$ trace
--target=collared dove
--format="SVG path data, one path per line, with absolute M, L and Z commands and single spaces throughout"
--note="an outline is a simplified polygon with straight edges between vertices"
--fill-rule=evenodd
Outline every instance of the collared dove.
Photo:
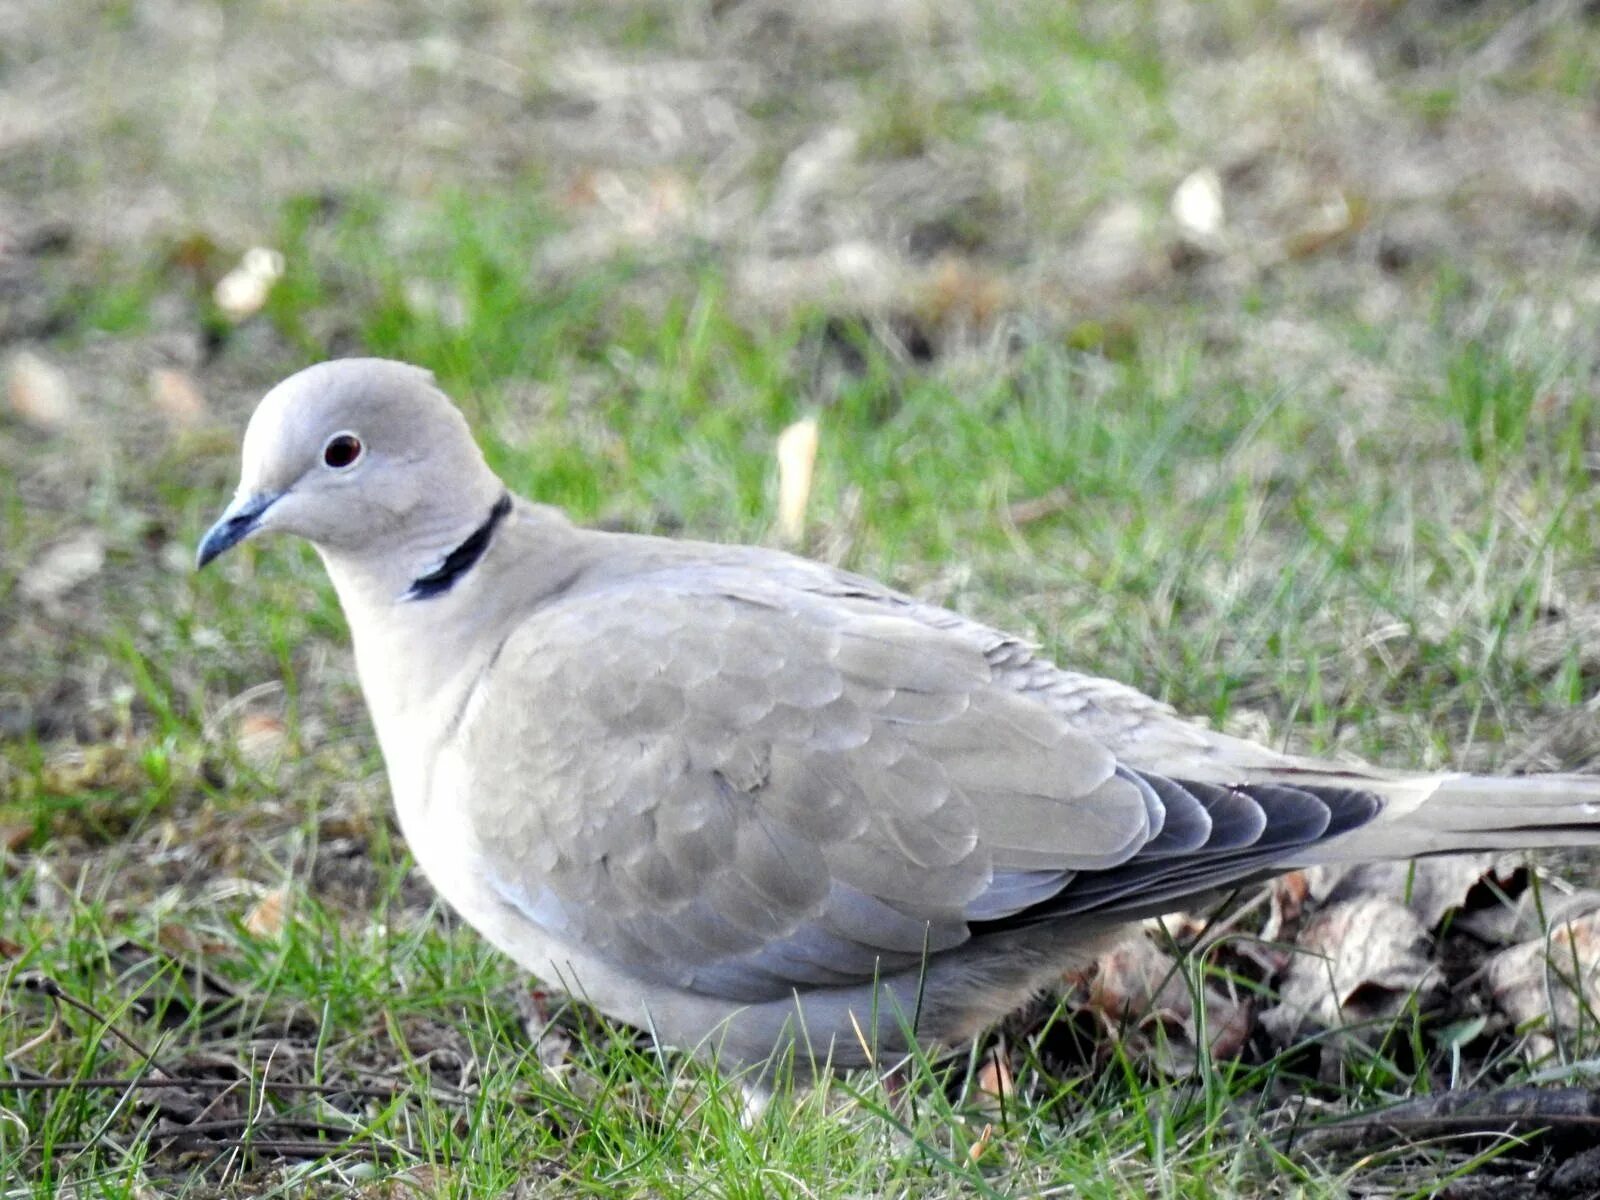
M 852 574 L 773 550 L 582 530 L 556 511 L 512 496 L 485 463 L 464 419 L 424 370 L 397 362 L 350 358 L 309 367 L 268 392 L 247 427 L 238 493 L 198 548 L 200 566 L 258 531 L 298 533 L 317 546 L 343 607 L 404 836 L 429 880 L 463 917 L 525 968 L 669 1043 L 750 1065 L 797 1044 L 796 1064 L 856 1065 L 920 1042 L 963 1040 L 1108 944 L 1122 925 L 1297 866 L 1454 851 L 1600 843 L 1600 779 L 1576 776 L 1504 778 L 1404 773 L 1293 757 L 1192 724 L 1133 688 L 1060 668 L 1018 639 Z

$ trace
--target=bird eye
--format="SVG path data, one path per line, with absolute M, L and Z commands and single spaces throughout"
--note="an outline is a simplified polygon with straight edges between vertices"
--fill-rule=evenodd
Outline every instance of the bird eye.
M 362 454 L 363 446 L 359 438 L 349 433 L 339 433 L 331 437 L 325 445 L 323 452 L 323 460 L 326 466 L 335 469 L 344 469 L 354 464 Z

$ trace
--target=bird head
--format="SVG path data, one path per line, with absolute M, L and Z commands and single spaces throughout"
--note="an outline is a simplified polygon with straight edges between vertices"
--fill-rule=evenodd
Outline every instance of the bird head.
M 365 557 L 422 558 L 478 522 L 503 489 L 483 459 L 464 418 L 424 369 L 382 359 L 341 359 L 308 367 L 269 390 L 254 412 L 244 436 L 240 482 L 231 502 L 199 544 L 196 563 L 201 567 L 239 543 L 261 532 L 285 532 L 307 538 L 325 554 L 343 558 Z

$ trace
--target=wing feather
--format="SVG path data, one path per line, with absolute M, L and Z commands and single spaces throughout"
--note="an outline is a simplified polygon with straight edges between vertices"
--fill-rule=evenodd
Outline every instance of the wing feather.
M 1333 799 L 1313 788 L 1182 783 L 1120 763 L 1111 743 L 1147 709 L 1052 678 L 1018 643 L 902 598 L 870 594 L 781 560 L 786 569 L 765 573 L 725 566 L 616 575 L 588 590 L 577 587 L 529 617 L 506 643 L 458 735 L 468 783 L 460 797 L 495 892 L 552 935 L 578 942 L 638 977 L 742 1002 L 779 998 L 795 987 L 843 987 L 916 967 L 924 953 L 941 954 L 991 930 L 1086 913 L 1120 912 L 1246 876 L 1286 851 L 1368 820 L 1374 808 L 1359 792 Z

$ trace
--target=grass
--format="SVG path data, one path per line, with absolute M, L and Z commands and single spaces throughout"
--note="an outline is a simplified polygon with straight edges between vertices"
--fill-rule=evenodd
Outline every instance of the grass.
M 825 404 L 813 550 L 1038 637 L 1065 662 L 1127 679 L 1225 726 L 1261 713 L 1298 744 L 1418 765 L 1493 760 L 1497 747 L 1565 711 L 1589 686 L 1582 646 L 1542 650 L 1553 610 L 1593 603 L 1585 559 L 1594 513 L 1583 454 L 1591 416 L 1572 359 L 1555 359 L 1533 386 L 1521 337 L 1452 344 L 1448 311 L 1413 384 L 1373 413 L 1219 371 L 1181 319 L 1129 360 L 1115 363 L 1044 337 L 983 363 L 908 370 L 863 326 L 803 314 L 773 326 L 741 320 L 714 270 L 649 311 L 617 301 L 630 269 L 538 290 L 516 272 L 547 226 L 442 200 L 419 257 L 395 263 L 360 208 L 313 234 L 291 206 L 284 234 L 298 265 L 271 317 L 292 341 L 334 307 L 356 316 L 366 350 L 428 362 L 468 405 L 496 466 L 514 487 L 589 519 L 731 539 L 763 539 L 772 513 L 772 437 L 802 411 L 808 373 L 843 343 L 856 366 Z M 911 1112 L 867 1078 L 783 1099 L 751 1130 L 740 1126 L 738 1094 L 709 1072 L 580 1021 L 574 1054 L 552 1070 L 523 1032 L 517 974 L 467 932 L 409 898 L 404 850 L 390 840 L 347 665 L 329 666 L 323 646 L 342 642 L 340 618 L 312 557 L 286 545 L 249 548 L 220 574 L 138 577 L 155 621 L 123 607 L 83 637 L 123 682 L 114 749 L 67 764 L 40 742 L 7 745 L 9 816 L 32 815 L 28 843 L 47 852 L 0 891 L 11 950 L 3 1036 L 29 1070 L 57 1078 L 127 1077 L 145 1066 L 112 1027 L 174 1069 L 231 1060 L 336 1089 L 322 1106 L 259 1092 L 246 1109 L 321 1124 L 355 1148 L 271 1170 L 245 1152 L 204 1155 L 206 1185 L 257 1195 L 364 1186 L 398 1168 L 424 1194 L 816 1194 L 1013 1194 L 1071 1187 L 1086 1195 L 1342 1194 L 1346 1169 L 1238 1138 L 1239 1108 L 1295 1086 L 1292 1056 L 1252 1068 L 1204 1061 L 1195 1077 L 1172 1081 L 1127 1056 L 1065 1075 L 1036 1063 L 1005 1114 L 919 1064 Z M 185 1183 L 175 1161 L 153 1152 L 160 1098 L 87 1086 L 6 1097 L 0 1163 L 32 1196 L 85 1187 L 111 1197 Z M 1423 1088 L 1447 1051 L 1419 1026 L 1417 1053 L 1357 1060 L 1327 1094 L 1362 1108 Z M 215 724 L 220 700 L 264 679 L 282 679 L 282 757 L 250 762 Z M 191 544 L 227 490 L 210 466 L 200 481 L 159 485 L 179 545 Z M 403 297 L 411 271 L 456 288 L 464 317 L 417 312 Z M 199 964 L 239 991 L 233 1002 L 196 1001 L 182 975 Z M 275 886 L 291 899 L 280 929 L 253 932 L 245 915 Z M 349 908 L 319 898 L 329 875 L 368 853 Z M 95 1011 L 59 1011 L 18 984 L 40 972 Z M 352 1101 L 361 1062 L 380 1062 L 394 1097 Z M 1060 510 L 1018 526 L 1011 505 L 1057 492 Z M 1378 365 L 1396 353 L 1381 329 L 1351 331 Z M 104 479 L 112 509 L 140 484 Z M 1396 1177 L 1416 1179 L 1415 1147 Z M 1567 385 L 1566 404 L 1537 402 Z
M 137 1072 L 147 1047 L 157 1061 L 183 1063 L 183 1046 L 270 1073 L 275 1053 L 311 1058 L 277 1065 L 277 1073 L 329 1088 L 326 1104 L 263 1093 L 247 1100 L 266 1141 L 275 1135 L 266 1118 L 312 1120 L 349 1138 L 352 1150 L 270 1174 L 253 1172 L 248 1154 L 210 1156 L 207 1184 L 262 1195 L 346 1194 L 336 1189 L 373 1182 L 370 1160 L 405 1163 L 410 1189 L 441 1196 L 498 1195 L 520 1185 L 529 1194 L 803 1196 L 820 1186 L 843 1193 L 1005 1195 L 1069 1187 L 1088 1196 L 1117 1196 L 1157 1188 L 1166 1195 L 1327 1194 L 1340 1186 L 1315 1163 L 1236 1141 L 1234 1097 L 1261 1082 L 1224 1067 L 1209 1067 L 1193 1082 L 1150 1078 L 1146 1065 L 1119 1057 L 1097 1078 L 1024 1077 L 1025 1103 L 1003 1114 L 968 1094 L 951 1095 L 925 1062 L 914 1067 L 912 1110 L 868 1079 L 839 1080 L 803 1095 L 781 1094 L 765 1118 L 746 1128 L 738 1090 L 698 1067 L 640 1049 L 612 1032 L 587 1032 L 558 1072 L 545 1068 L 517 1022 L 512 973 L 466 931 L 445 932 L 430 918 L 402 931 L 369 929 L 352 940 L 341 919 L 303 895 L 280 934 L 260 939 L 227 924 L 196 928 L 194 911 L 185 913 L 183 935 L 222 944 L 203 956 L 266 1002 L 259 1012 L 246 1001 L 234 1035 L 183 987 L 176 968 L 136 978 L 116 974 L 129 924 L 94 897 L 74 896 L 70 928 L 55 930 L 54 945 L 71 945 L 78 962 L 33 955 L 24 965 L 60 980 L 106 980 L 79 993 L 97 1012 L 63 1011 L 58 1037 L 26 1058 L 40 1072 L 81 1084 L 7 1105 L 11 1122 L 28 1126 L 27 1148 L 0 1140 L 17 1178 L 34 1171 L 31 1194 L 48 1195 L 69 1183 L 99 1195 L 133 1195 L 182 1182 L 161 1157 L 144 1158 L 158 1115 L 145 1097 L 93 1085 L 92 1080 Z M 337 1086 L 355 1087 L 334 1064 L 345 1058 L 390 1064 L 366 1081 L 394 1085 L 399 1098 L 356 1105 Z M 18 1024 L 43 1014 L 24 991 L 9 1014 Z M 103 1014 L 141 1051 L 108 1036 Z M 136 934 L 159 938 L 155 921 L 131 923 Z M 1390 1075 L 1362 1090 L 1381 1098 Z
M 850 126 L 857 150 L 811 224 L 894 242 L 902 214 L 838 207 L 976 172 L 982 183 L 911 207 L 1003 302 L 973 328 L 942 322 L 915 281 L 883 312 L 817 290 L 769 304 L 739 255 L 766 235 L 748 213 L 738 235 L 657 233 L 549 264 L 596 220 L 571 172 L 490 126 L 564 108 L 546 61 L 564 36 L 619 56 L 715 57 L 721 25 L 642 4 L 611 24 L 558 15 L 522 60 L 513 15 L 491 3 L 441 19 L 479 58 L 527 72 L 524 107 L 460 85 L 443 41 L 369 94 L 430 104 L 502 155 L 489 178 L 447 148 L 414 149 L 421 171 L 376 161 L 369 137 L 343 158 L 246 62 L 236 92 L 256 106 L 174 138 L 122 96 L 82 83 L 93 145 L 79 157 L 0 159 L 0 186 L 77 186 L 89 212 L 105 213 L 122 141 L 216 227 L 131 239 L 101 234 L 29 285 L 55 304 L 38 327 L 47 354 L 71 365 L 91 424 L 65 438 L 0 424 L 0 929 L 0 1079 L 40 1075 L 72 1086 L 0 1093 L 0 1194 L 8 1196 L 982 1195 L 1431 1196 L 1468 1170 L 1513 1190 L 1534 1169 L 1505 1142 L 1464 1149 L 1441 1139 L 1336 1154 L 1288 1138 L 1293 1099 L 1316 1115 L 1367 1110 L 1443 1087 L 1518 1082 L 1533 1068 L 1414 1012 L 1355 1046 L 1305 1045 L 1178 1074 L 1064 1009 L 1012 1029 L 1018 1088 L 1003 1106 L 975 1088 L 967 1063 L 914 1063 L 900 1092 L 863 1073 L 780 1099 L 749 1128 L 731 1081 L 569 1008 L 540 1014 L 521 975 L 435 906 L 394 833 L 337 606 L 308 548 L 253 544 L 203 576 L 188 570 L 193 544 L 233 487 L 238 429 L 260 388 L 310 359 L 359 351 L 425 362 L 458 399 L 509 485 L 591 523 L 728 540 L 771 539 L 776 434 L 806 413 L 822 426 L 806 551 L 1034 638 L 1065 664 L 1129 681 L 1216 725 L 1310 751 L 1419 767 L 1592 768 L 1597 617 L 1594 237 L 1581 212 L 1523 192 L 1487 143 L 1478 177 L 1415 202 L 1381 195 L 1386 122 L 1413 140 L 1471 136 L 1486 103 L 1560 106 L 1588 94 L 1600 45 L 1593 20 L 1532 41 L 1526 57 L 1486 82 L 1462 67 L 1512 14 L 1491 2 L 1424 28 L 1332 29 L 1387 90 L 1350 97 L 1324 76 L 1326 44 L 1253 2 L 1177 9 L 1142 3 L 1001 5 L 909 35 L 807 28 L 777 40 L 773 88 L 727 102 L 752 123 L 748 188 L 760 195 L 786 158 L 801 118 Z M 1316 256 L 1273 258 L 1282 195 L 1338 184 L 1375 217 Z M 1178 178 L 1214 162 L 1228 187 L 1229 246 L 1179 255 L 1160 216 Z M 308 173 L 241 199 L 182 155 L 223 138 L 223 164 L 284 124 Z M 174 434 L 143 399 L 142 377 L 192 337 L 215 419 Z M 260 316 L 234 328 L 207 299 L 215 278 L 255 241 L 282 249 L 289 267 Z M 105 567 L 74 589 L 41 599 L 27 592 L 51 546 L 87 529 L 104 542 Z M 1100 252 L 1085 232 L 1114 203 L 1138 231 L 1131 272 L 1082 286 L 1073 272 Z M 183 1152 L 161 1144 L 188 1102 L 226 1124 Z M 152 1060 L 190 1087 L 138 1092 L 97 1082 L 147 1071 Z M 709 150 L 704 194 L 735 208 L 739 197 Z M 1581 1083 L 1581 1037 L 1539 1078 Z M 236 19 L 292 50 L 301 34 L 243 9 Z M 313 55 L 356 78 L 339 98 L 371 117 L 355 66 Z M 262 1142 L 325 1142 L 326 1153 L 275 1154 Z M 1407 233 L 1416 212 L 1444 218 L 1447 234 Z M 337 43 L 339 16 L 305 17 Z M 95 61 L 121 53 L 100 30 Z

